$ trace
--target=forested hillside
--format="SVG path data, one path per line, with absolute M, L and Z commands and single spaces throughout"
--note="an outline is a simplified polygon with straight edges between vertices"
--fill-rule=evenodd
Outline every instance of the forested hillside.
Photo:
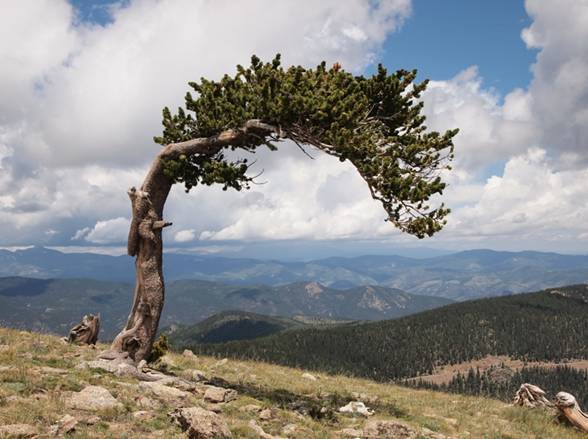
M 422 388 L 462 394 L 497 398 L 506 401 L 511 401 L 514 394 L 523 383 L 532 383 L 540 387 L 548 393 L 548 397 L 552 400 L 554 395 L 561 391 L 572 393 L 578 401 L 581 407 L 588 407 L 588 370 L 580 370 L 564 365 L 554 367 L 525 367 L 517 371 L 504 367 L 491 368 L 483 372 L 471 368 L 467 374 L 459 374 L 446 384 L 433 384 L 422 380 L 404 382 L 407 385 Z
M 248 358 L 282 364 L 366 377 L 386 381 L 432 373 L 436 366 L 464 362 L 490 355 L 504 355 L 527 360 L 559 360 L 575 358 L 588 358 L 588 345 L 585 338 L 588 333 L 588 285 L 577 285 L 539 292 L 459 303 L 401 319 L 328 328 L 294 330 L 255 340 L 211 345 L 190 346 L 200 352 L 240 358 Z

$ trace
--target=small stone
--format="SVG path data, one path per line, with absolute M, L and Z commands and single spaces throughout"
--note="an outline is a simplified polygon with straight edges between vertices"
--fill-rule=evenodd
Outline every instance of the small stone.
M 344 413 L 355 414 L 359 414 L 365 416 L 370 416 L 374 414 L 374 411 L 365 406 L 364 402 L 356 401 L 351 401 L 346 405 L 340 408 L 339 407 L 339 412 Z
M 154 416 L 152 412 L 142 410 L 140 411 L 134 411 L 132 415 L 134 419 L 139 420 L 148 420 L 152 418 Z
M 156 396 L 163 399 L 175 400 L 188 398 L 187 397 L 191 395 L 187 392 L 162 384 L 158 382 L 141 382 L 139 385 L 140 388 L 149 391 Z
M 228 359 L 226 358 L 223 359 L 217 362 L 214 366 L 215 367 L 223 366 L 227 364 L 228 363 Z
M 179 408 L 170 414 L 170 416 L 187 434 L 190 439 L 226 439 L 233 437 L 225 420 L 217 414 L 208 410 L 203 409 L 199 407 Z
M 317 381 L 317 377 L 309 373 L 303 373 L 302 376 L 302 378 L 307 379 L 313 381 Z
M 0 344 L 0 352 L 4 352 L 10 349 L 10 346 L 6 344 Z
M 399 422 L 393 421 L 375 420 L 373 421 L 369 421 L 365 424 L 362 437 L 382 439 L 412 439 L 418 436 L 418 432 L 413 428 Z
M 51 432 L 55 435 L 63 435 L 74 431 L 78 423 L 77 419 L 67 413 L 66 415 L 59 420 L 56 424 L 51 427 Z
M 261 426 L 257 425 L 256 421 L 252 419 L 251 421 L 250 419 L 249 425 L 261 439 L 282 439 L 278 436 L 274 436 L 265 432 L 262 428 Z
M 259 413 L 259 419 L 265 421 L 270 420 L 274 417 L 273 414 L 272 410 L 268 408 L 263 410 Z
M 352 428 L 345 428 L 339 432 L 341 436 L 345 437 L 349 437 L 358 438 L 363 437 L 363 431 L 361 430 L 356 429 Z
M 250 404 L 243 406 L 238 410 L 245 412 L 247 411 L 252 412 L 259 412 L 263 409 L 258 405 L 254 404 Z
M 37 429 L 31 425 L 23 424 L 10 424 L 8 425 L 0 426 L 0 437 L 19 438 L 29 438 L 33 437 L 37 435 Z
M 195 355 L 191 350 L 187 349 L 185 349 L 182 354 L 184 357 L 193 358 L 195 357 Z
M 81 421 L 87 425 L 94 425 L 101 421 L 101 419 L 99 416 L 93 415 L 94 416 L 90 416 L 82 420 L 84 421 Z
M 206 391 L 204 395 L 204 400 L 210 402 L 217 403 L 228 402 L 233 400 L 237 398 L 237 393 L 235 390 L 222 388 L 220 387 L 209 386 Z
M 188 369 L 183 372 L 182 376 L 190 380 L 197 382 L 201 382 L 206 380 L 207 379 L 204 372 L 200 370 L 192 369 Z
M 160 407 L 160 403 L 157 401 L 153 399 L 143 395 L 140 395 L 135 398 L 135 403 L 136 403 L 138 407 L 145 409 L 157 409 Z
M 47 374 L 64 375 L 69 373 L 70 372 L 64 369 L 45 366 L 40 368 L 40 372 L 44 373 L 42 374 Z
M 122 408 L 122 404 L 113 397 L 107 389 L 99 386 L 87 386 L 81 391 L 72 395 L 66 403 L 70 407 L 82 410 L 97 410 L 117 408 Z
M 298 425 L 290 423 L 283 427 L 282 432 L 283 434 L 288 435 L 294 434 L 298 429 Z

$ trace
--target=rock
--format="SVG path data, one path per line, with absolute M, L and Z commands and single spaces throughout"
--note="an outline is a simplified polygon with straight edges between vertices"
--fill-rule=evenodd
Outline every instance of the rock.
M 259 419 L 263 420 L 265 421 L 270 420 L 273 418 L 273 414 L 272 410 L 268 408 L 263 410 L 259 413 Z
M 294 434 L 298 429 L 298 425 L 290 423 L 283 427 L 282 432 L 283 434 L 288 435 Z
M 318 378 L 315 376 L 309 373 L 303 373 L 302 376 L 302 378 L 307 379 L 313 381 L 317 381 Z
M 81 391 L 72 395 L 66 402 L 69 407 L 82 410 L 97 410 L 118 408 L 122 408 L 124 406 L 114 398 L 107 389 L 99 386 L 87 386 Z
M 189 369 L 184 371 L 183 370 L 182 376 L 187 379 L 197 382 L 201 382 L 206 380 L 207 379 L 204 372 L 200 370 L 193 369 Z
M 356 401 L 351 401 L 346 405 L 340 408 L 339 407 L 339 412 L 344 413 L 355 414 L 359 414 L 367 417 L 373 415 L 374 411 L 365 406 L 364 402 Z
M 14 369 L 14 367 L 10 366 L 8 366 L 0 365 L 0 372 L 4 372 L 9 371 Z
M 256 421 L 252 419 L 249 423 L 249 427 L 254 430 L 257 435 L 262 439 L 282 439 L 281 437 L 272 435 L 267 433 L 258 425 L 257 425 Z
M 87 425 L 94 425 L 101 421 L 101 419 L 99 416 L 93 415 L 82 420 L 83 423 Z
M 78 423 L 77 419 L 67 413 L 65 416 L 61 418 L 58 422 L 51 427 L 51 433 L 55 435 L 64 435 L 71 432 L 75 431 L 75 429 Z
M 8 425 L 0 426 L 0 437 L 17 438 L 29 438 L 33 437 L 37 435 L 37 429 L 31 425 L 23 424 L 10 424 Z
M 140 411 L 136 411 L 132 413 L 133 418 L 137 420 L 148 420 L 154 417 L 154 414 L 151 412 L 142 410 Z
M 157 409 L 159 408 L 161 404 L 157 401 L 148 397 L 143 395 L 140 395 L 135 398 L 135 403 L 136 403 L 138 407 L 145 409 Z
M 189 393 L 163 384 L 158 382 L 142 382 L 138 385 L 141 389 L 149 391 L 156 396 L 163 399 L 173 400 L 184 399 L 191 395 Z
M 190 350 L 189 349 L 185 349 L 182 354 L 185 357 L 192 358 L 196 357 L 194 353 Z
M 249 405 L 241 406 L 239 410 L 244 412 L 248 411 L 253 412 L 259 412 L 263 409 L 258 405 L 254 404 L 247 404 Z
M 70 372 L 64 369 L 49 367 L 48 366 L 44 366 L 39 369 L 41 373 L 46 374 L 64 375 L 69 373 Z
M 217 362 L 214 366 L 215 367 L 223 366 L 227 364 L 228 363 L 228 359 L 226 358 L 223 359 Z
M 9 350 L 10 348 L 10 346 L 6 344 L 0 344 L 0 352 L 4 352 Z
M 362 437 L 368 438 L 389 439 L 411 439 L 422 438 L 423 436 L 411 427 L 402 423 L 395 421 L 373 420 L 367 422 L 364 427 Z
M 352 428 L 345 428 L 339 432 L 340 435 L 344 437 L 348 437 L 359 438 L 363 437 L 363 431 L 361 430 L 356 429 Z
M 232 438 L 232 435 L 225 420 L 214 412 L 197 407 L 191 407 L 187 408 L 180 408 L 171 413 L 170 416 L 188 435 L 189 439 L 211 439 Z
M 209 386 L 206 391 L 204 395 L 204 400 L 210 402 L 217 403 L 228 402 L 233 400 L 237 398 L 237 393 L 235 390 L 222 388 L 220 387 Z

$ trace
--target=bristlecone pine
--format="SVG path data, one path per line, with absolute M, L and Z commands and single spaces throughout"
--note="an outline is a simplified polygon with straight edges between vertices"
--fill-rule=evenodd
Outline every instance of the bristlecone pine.
M 238 66 L 235 76 L 226 75 L 218 82 L 205 79 L 188 84 L 198 95 L 186 94 L 186 106 L 174 114 L 166 107 L 163 112 L 163 134 L 154 141 L 164 146 L 155 158 L 141 186 L 128 191 L 132 209 L 132 219 L 128 239 L 128 255 L 136 257 L 136 283 L 132 308 L 125 326 L 112 343 L 110 350 L 101 354 L 103 359 L 129 358 L 136 363 L 149 358 L 164 303 L 164 282 L 162 270 L 162 229 L 172 224 L 163 219 L 164 206 L 173 184 L 183 183 L 187 191 L 196 186 L 219 184 L 224 189 L 246 190 L 255 177 L 248 173 L 251 164 L 247 158 L 235 159 L 227 150 L 250 154 L 263 146 L 275 151 L 285 139 L 303 148 L 310 146 L 353 165 L 366 184 L 372 197 L 381 203 L 388 221 L 401 230 L 420 238 L 433 235 L 443 228 L 449 210 L 443 204 L 432 206 L 430 199 L 443 193 L 446 183 L 441 179 L 453 158 L 453 139 L 458 130 L 441 133 L 427 130 L 421 96 L 428 82 L 415 83 L 416 71 L 399 70 L 391 75 L 382 65 L 372 77 L 354 76 L 337 64 L 329 69 L 324 62 L 312 70 L 297 66 L 282 68 L 279 55 L 271 62 L 264 63 L 254 56 L 249 67 Z

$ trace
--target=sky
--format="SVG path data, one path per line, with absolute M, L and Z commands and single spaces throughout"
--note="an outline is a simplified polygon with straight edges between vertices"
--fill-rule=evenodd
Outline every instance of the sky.
M 457 127 L 455 168 L 445 176 L 449 183 L 442 200 L 453 210 L 443 231 L 423 241 L 403 234 L 384 221 L 385 214 L 351 165 L 314 150 L 312 161 L 293 146 L 285 143 L 277 153 L 258 153 L 255 172 L 262 169 L 265 183 L 241 193 L 199 188 L 186 195 L 181 187 L 174 188 L 166 208 L 166 218 L 175 224 L 164 232 L 167 249 L 208 253 L 282 255 L 293 252 L 303 258 L 336 254 L 423 252 L 428 254 L 475 248 L 587 253 L 588 235 L 588 44 L 588 0 L 455 0 L 307 1 L 149 0 L 106 1 L 78 0 L 3 0 L 0 9 L 0 247 L 44 245 L 71 251 L 101 247 L 102 252 L 119 252 L 124 248 L 131 211 L 125 189 L 139 184 L 158 149 L 151 137 L 160 134 L 161 108 L 182 105 L 188 82 L 204 76 L 215 80 L 256 54 L 266 60 L 281 52 L 284 63 L 311 67 L 325 59 L 357 74 L 371 75 L 379 62 L 391 70 L 418 68 L 419 78 L 432 80 L 423 97 L 428 128 L 441 131 Z

